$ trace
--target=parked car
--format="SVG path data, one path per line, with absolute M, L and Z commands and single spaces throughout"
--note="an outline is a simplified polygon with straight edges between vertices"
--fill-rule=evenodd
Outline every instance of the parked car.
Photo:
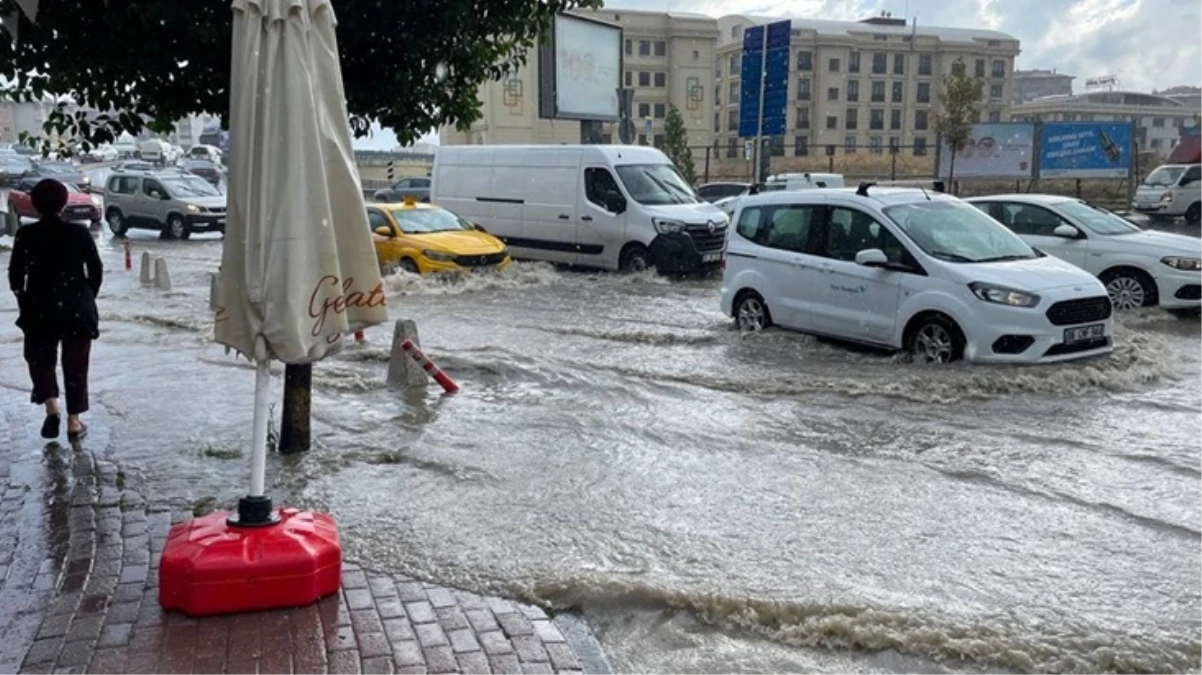
M 1034 249 L 981 211 L 952 196 L 902 188 L 870 188 L 862 184 L 859 190 L 842 189 L 775 192 L 742 198 L 728 245 L 721 295 L 722 309 L 742 330 L 758 330 L 775 324 L 793 330 L 905 352 L 922 362 L 944 363 L 961 359 L 978 362 L 1041 363 L 1105 354 L 1113 350 L 1112 305 L 1102 284 L 1089 273 Z
M 139 160 L 121 162 L 112 168 L 116 172 L 125 171 L 154 171 L 157 167 L 151 163 Z
M 222 153 L 219 148 L 210 145 L 202 144 L 197 144 L 190 148 L 187 155 L 187 159 L 206 160 L 220 166 L 223 160 Z
M 509 246 L 515 257 L 614 270 L 636 271 L 653 268 L 668 274 L 702 273 L 719 269 L 729 219 L 716 207 L 699 200 L 668 158 L 655 148 L 604 145 L 494 146 L 441 146 L 435 158 L 432 201 L 485 228 Z
M 740 196 L 747 194 L 751 191 L 752 183 L 732 182 L 715 182 L 701 185 L 696 190 L 697 196 L 707 202 L 714 203 L 724 199 Z
M 782 190 L 787 191 L 822 188 L 840 188 L 845 187 L 844 175 L 835 173 L 788 173 L 771 175 L 760 188 L 759 192 L 765 192 Z
M 105 216 L 113 235 L 123 237 L 129 229 L 160 230 L 166 238 L 187 239 L 195 232 L 224 232 L 226 220 L 226 197 L 201 177 L 174 170 L 150 171 L 115 171 L 109 177 L 104 191 Z
M 11 150 L 7 152 L 0 152 L 0 185 L 14 185 L 18 183 L 24 178 L 33 174 L 34 170 L 32 162 L 26 157 Z
M 1013 231 L 1030 245 L 1084 269 L 1102 280 L 1116 309 L 1122 310 L 1148 306 L 1160 306 L 1177 316 L 1197 316 L 1202 303 L 1202 240 L 1196 237 L 1144 230 L 1128 220 L 1075 198 L 1034 194 L 1016 194 L 970 198 L 970 202 Z
M 221 166 L 207 160 L 190 158 L 183 160 L 183 169 L 189 173 L 199 176 L 215 186 L 219 186 L 225 173 Z
M 410 200 L 400 204 L 369 204 L 367 210 L 378 259 L 383 273 L 390 273 L 398 269 L 417 274 L 469 270 L 474 272 L 507 267 L 511 262 L 506 247 L 501 241 L 448 210 Z
M 170 145 L 159 139 L 150 139 L 138 143 L 138 157 L 140 160 L 154 164 L 164 164 L 168 162 L 167 158 L 170 153 Z
M 118 160 L 120 156 L 118 150 L 111 145 L 106 144 L 93 147 L 91 150 L 80 154 L 81 160 L 94 163 L 103 163 L 114 162 Z
M 35 161 L 33 165 L 34 169 L 33 175 L 42 178 L 53 178 L 67 184 L 73 184 L 85 192 L 91 187 L 91 179 L 76 165 L 69 162 L 48 160 L 46 161 Z
M 14 234 L 21 224 L 21 218 L 39 218 L 40 216 L 33 206 L 30 194 L 33 188 L 43 177 L 25 178 L 8 193 L 5 221 L 5 230 L 7 234 Z M 68 192 L 68 202 L 63 211 L 63 219 L 70 221 L 86 221 L 94 226 L 99 224 L 101 219 L 100 210 L 92 196 L 82 191 L 74 183 L 64 182 Z
M 133 140 L 119 140 L 110 145 L 119 155 L 114 159 L 123 160 L 135 158 L 138 153 L 138 146 Z
M 1189 224 L 1198 224 L 1202 219 L 1202 165 L 1192 165 L 1163 165 L 1151 172 L 1136 191 L 1133 207 L 1136 211 L 1147 215 L 1154 220 L 1171 219 L 1182 216 Z
M 389 188 L 376 191 L 373 196 L 373 201 L 393 203 L 402 202 L 411 197 L 420 202 L 430 202 L 430 195 L 431 179 L 422 177 L 407 177 L 398 181 Z

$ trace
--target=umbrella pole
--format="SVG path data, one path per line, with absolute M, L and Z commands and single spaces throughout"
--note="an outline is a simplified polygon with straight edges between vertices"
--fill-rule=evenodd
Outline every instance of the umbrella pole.
M 278 516 L 272 513 L 272 500 L 265 495 L 265 479 L 267 444 L 269 420 L 268 409 L 268 398 L 270 386 L 270 362 L 266 358 L 256 364 L 251 460 L 251 478 L 249 495 L 239 500 L 238 514 L 230 520 L 230 524 L 246 527 L 270 525 L 279 521 Z

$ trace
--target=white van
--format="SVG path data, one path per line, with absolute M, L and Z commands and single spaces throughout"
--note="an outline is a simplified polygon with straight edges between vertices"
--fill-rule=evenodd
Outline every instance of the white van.
M 805 189 L 828 188 L 841 188 L 845 187 L 844 175 L 835 173 L 788 173 L 772 175 L 765 182 L 759 192 L 786 191 L 792 191 Z
M 514 257 L 605 269 L 635 271 L 654 267 L 663 274 L 696 273 L 720 267 L 729 219 L 717 208 L 699 199 L 665 155 L 654 148 L 610 145 L 468 146 L 439 147 L 432 174 L 431 201 L 474 223 L 506 243 Z
M 1189 224 L 1198 224 L 1202 219 L 1202 165 L 1163 165 L 1152 171 L 1136 191 L 1133 207 L 1137 211 L 1147 215 L 1154 220 L 1171 219 L 1182 216 Z
M 167 156 L 170 151 L 170 145 L 159 139 L 151 139 L 143 141 L 138 144 L 139 155 L 141 160 L 153 163 L 165 163 L 167 160 Z

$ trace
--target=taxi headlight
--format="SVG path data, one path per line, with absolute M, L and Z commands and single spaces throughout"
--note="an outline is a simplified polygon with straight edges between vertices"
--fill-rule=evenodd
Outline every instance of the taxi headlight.
M 424 250 L 423 255 L 429 260 L 437 262 L 452 262 L 455 257 L 453 254 L 449 253 L 431 250 Z

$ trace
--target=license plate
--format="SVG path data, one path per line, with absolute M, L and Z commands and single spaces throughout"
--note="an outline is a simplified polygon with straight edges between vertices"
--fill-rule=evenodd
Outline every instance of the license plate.
M 477 274 L 488 273 L 494 271 L 497 267 L 493 265 L 488 265 L 486 266 L 479 266 L 471 268 L 472 273 Z
M 215 222 L 216 225 L 221 226 L 225 225 L 227 221 L 223 218 L 221 219 L 217 219 Z
M 702 255 L 702 263 L 716 262 L 721 260 L 721 253 L 707 253 Z
M 1064 329 L 1064 344 L 1074 344 L 1104 337 L 1105 335 L 1105 328 L 1104 324 L 1096 324 L 1086 326 Z

